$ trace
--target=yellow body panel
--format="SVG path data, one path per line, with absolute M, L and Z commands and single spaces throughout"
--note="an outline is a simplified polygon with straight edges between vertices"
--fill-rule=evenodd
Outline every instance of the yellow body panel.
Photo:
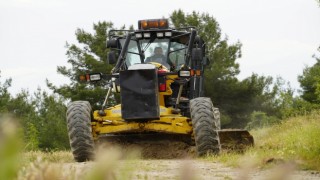
M 174 82 L 174 78 L 175 79 L 179 76 L 175 75 L 167 75 L 166 78 L 167 79 L 166 82 L 166 92 L 160 92 L 159 95 L 159 105 L 161 106 L 165 106 L 164 96 L 168 95 L 172 95 L 172 89 L 170 87 L 171 83 Z
M 94 138 L 96 138 L 100 135 L 104 134 L 125 133 L 130 133 L 153 132 L 159 132 L 171 134 L 192 134 L 192 128 L 191 123 L 189 118 L 182 116 L 178 114 L 171 114 L 172 108 L 167 108 L 163 106 L 160 106 L 160 119 L 157 119 L 144 122 L 130 121 L 126 121 L 121 118 L 121 105 L 116 106 L 112 107 L 105 110 L 106 116 L 99 116 L 98 111 L 94 111 L 93 116 L 94 121 L 92 123 L 92 130 Z

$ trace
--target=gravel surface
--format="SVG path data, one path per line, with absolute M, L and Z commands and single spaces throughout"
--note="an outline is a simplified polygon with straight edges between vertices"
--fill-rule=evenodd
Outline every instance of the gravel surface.
M 227 167 L 220 163 L 216 162 L 211 162 L 195 159 L 187 159 L 149 160 L 141 160 L 121 160 L 117 161 L 117 166 L 114 166 L 115 170 L 113 176 L 116 179 L 123 179 L 124 176 L 127 179 L 181 179 L 186 180 L 191 179 L 207 180 L 215 179 L 241 179 L 282 180 L 302 180 L 306 179 L 307 180 L 320 179 L 320 173 L 313 171 L 296 171 L 293 165 L 287 164 L 279 165 L 271 169 L 265 170 L 254 168 L 233 168 Z M 80 180 L 84 173 L 85 174 L 96 167 L 97 162 L 88 162 L 84 163 L 68 163 L 64 165 L 64 170 L 72 169 L 76 170 L 76 173 Z M 99 166 L 103 165 L 101 161 Z

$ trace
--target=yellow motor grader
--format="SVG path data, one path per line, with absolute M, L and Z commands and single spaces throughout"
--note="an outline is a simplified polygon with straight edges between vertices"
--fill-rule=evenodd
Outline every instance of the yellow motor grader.
M 67 111 L 67 121 L 70 144 L 75 160 L 79 162 L 90 160 L 94 157 L 95 140 L 107 137 L 136 140 L 147 138 L 155 141 L 165 137 L 176 138 L 194 145 L 198 156 L 202 156 L 209 153 L 218 154 L 224 144 L 233 144 L 234 146 L 253 145 L 253 138 L 246 130 L 233 129 L 221 130 L 219 109 L 213 106 L 211 99 L 204 96 L 204 74 L 205 66 L 209 64 L 209 59 L 205 56 L 206 52 L 205 42 L 197 34 L 197 30 L 193 27 L 188 27 L 177 29 L 170 28 L 167 19 L 153 19 L 138 21 L 138 30 L 120 30 L 110 30 L 107 45 L 111 50 L 108 55 L 109 64 L 116 64 L 110 74 L 96 73 L 89 74 L 83 77 L 86 81 L 104 81 L 108 82 L 105 99 L 101 109 L 93 111 L 89 102 L 85 101 L 76 101 L 69 103 Z M 120 93 L 121 104 L 113 106 L 107 106 L 111 93 Z

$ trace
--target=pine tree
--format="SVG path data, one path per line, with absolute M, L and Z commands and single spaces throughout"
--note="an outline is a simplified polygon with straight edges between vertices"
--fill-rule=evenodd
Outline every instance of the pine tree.
M 94 33 L 89 33 L 82 29 L 77 29 L 75 34 L 79 44 L 66 44 L 68 61 L 71 65 L 71 69 L 65 66 L 58 66 L 57 70 L 59 74 L 67 77 L 70 79 L 70 83 L 58 87 L 47 81 L 47 86 L 55 92 L 72 101 L 81 100 L 86 100 L 90 102 L 92 106 L 97 107 L 102 104 L 103 101 L 106 94 L 106 82 L 102 81 L 95 83 L 85 83 L 80 81 L 79 77 L 86 74 L 98 72 L 105 73 L 110 73 L 112 66 L 107 63 L 107 54 L 109 50 L 106 47 L 106 42 L 108 35 L 108 31 L 113 28 L 113 24 L 110 22 L 98 22 L 97 24 L 93 24 Z

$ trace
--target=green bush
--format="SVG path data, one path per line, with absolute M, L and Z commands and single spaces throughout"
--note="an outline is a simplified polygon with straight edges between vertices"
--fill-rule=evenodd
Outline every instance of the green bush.
M 273 116 L 269 116 L 264 112 L 258 111 L 254 111 L 250 116 L 250 120 L 246 128 L 249 129 L 254 129 L 258 128 L 269 127 L 269 126 L 279 122 L 279 119 L 277 117 Z

